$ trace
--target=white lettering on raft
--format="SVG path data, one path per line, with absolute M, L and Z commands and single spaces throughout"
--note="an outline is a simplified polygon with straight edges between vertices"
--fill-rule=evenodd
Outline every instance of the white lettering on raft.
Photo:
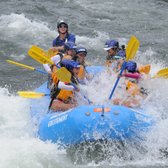
M 66 120 L 68 116 L 68 114 L 61 116 L 54 119 L 50 121 L 49 120 L 48 127 L 54 126 L 53 125 L 57 124 Z
M 65 112 L 62 112 L 58 114 L 57 115 L 57 111 L 56 114 L 51 116 L 50 119 L 50 120 L 54 118 L 56 118 L 60 116 L 64 115 L 72 111 L 74 109 L 71 109 Z

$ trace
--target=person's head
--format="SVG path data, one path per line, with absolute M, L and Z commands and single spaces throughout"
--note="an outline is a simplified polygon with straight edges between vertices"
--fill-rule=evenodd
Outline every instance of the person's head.
M 76 50 L 76 55 L 78 58 L 77 59 L 80 64 L 84 64 L 85 60 L 85 58 L 87 55 L 87 49 L 83 47 L 77 47 Z
M 66 59 L 61 62 L 61 67 L 65 67 L 66 69 L 72 73 L 72 76 L 73 74 L 76 78 L 79 72 L 80 68 L 80 67 L 79 63 L 74 61 L 75 60 L 73 60 Z
M 62 34 L 68 33 L 68 24 L 63 20 L 62 20 L 58 22 L 57 25 L 58 32 Z
M 137 66 L 136 62 L 132 61 L 128 61 L 126 64 L 126 65 L 125 69 L 129 72 L 133 73 L 137 72 Z
M 75 43 L 71 42 L 66 42 L 64 45 L 64 49 L 66 54 L 71 56 L 74 57 L 76 53 L 76 49 L 77 47 Z
M 109 56 L 114 56 L 117 52 L 119 48 L 119 42 L 115 40 L 109 40 L 107 41 L 106 41 L 104 49 L 105 50 L 107 51 Z

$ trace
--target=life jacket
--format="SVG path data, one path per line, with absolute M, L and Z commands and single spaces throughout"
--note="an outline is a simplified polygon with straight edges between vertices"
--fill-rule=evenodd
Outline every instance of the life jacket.
M 55 80 L 54 86 L 52 90 L 51 91 L 52 95 L 54 95 L 54 97 L 58 99 L 63 101 L 64 102 L 68 102 L 73 96 L 73 91 L 72 91 L 61 89 L 58 88 L 58 83 L 59 81 L 57 77 L 54 78 L 57 78 L 52 80 Z M 73 82 L 71 83 L 78 84 L 77 79 L 75 79 L 72 75 L 71 81 Z
M 71 60 L 72 60 L 73 57 L 69 55 L 65 54 L 64 53 L 62 60 L 66 59 Z
M 54 81 L 58 83 L 54 83 L 54 85 L 51 90 L 50 93 L 52 99 L 56 99 L 55 98 L 60 100 L 64 102 L 66 102 L 70 100 L 73 96 L 73 91 L 66 90 L 60 89 L 58 87 L 59 80 L 57 79 L 58 80 Z
M 140 89 L 137 84 L 134 83 L 128 80 L 126 80 L 126 89 L 129 94 L 133 96 L 139 95 L 140 93 Z
M 138 67 L 138 71 L 141 73 L 149 74 L 151 67 L 148 63 L 147 65 L 142 66 L 144 65 L 142 65 Z
M 54 84 L 57 84 L 58 80 L 59 81 L 55 73 L 58 69 L 58 67 L 54 65 L 52 65 L 51 67 L 52 73 L 53 71 L 52 75 L 52 79 Z M 60 58 L 60 62 L 65 59 L 70 59 L 71 61 L 72 57 L 70 55 L 64 54 L 63 54 L 59 52 L 60 53 L 56 53 L 59 54 L 61 59 Z
M 73 97 L 73 92 L 68 90 L 62 90 L 62 88 L 57 96 L 57 99 L 59 99 L 63 101 L 64 102 L 66 102 Z
M 57 96 L 57 99 L 59 99 L 66 103 L 67 102 L 72 99 L 73 95 L 74 97 L 73 91 L 65 90 L 61 89 Z M 77 85 L 78 83 L 77 79 L 72 76 L 71 80 L 72 82 L 73 83 Z
M 55 85 L 57 85 L 58 81 L 59 81 L 56 75 L 56 71 L 59 69 L 55 66 L 53 67 L 52 80 Z
M 78 78 L 82 80 L 84 79 L 85 75 L 85 69 L 83 65 L 80 65 L 80 69 L 78 74 Z

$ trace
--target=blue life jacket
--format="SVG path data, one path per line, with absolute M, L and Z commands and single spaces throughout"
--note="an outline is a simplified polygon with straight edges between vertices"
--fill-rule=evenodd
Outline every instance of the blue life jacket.
M 68 34 L 66 38 L 62 40 L 62 38 L 61 40 L 59 36 L 57 37 L 55 37 L 57 38 L 53 40 L 53 47 L 59 46 L 63 46 L 65 44 L 63 43 L 69 42 L 70 42 L 70 41 L 75 43 L 76 39 L 75 35 L 71 34 Z

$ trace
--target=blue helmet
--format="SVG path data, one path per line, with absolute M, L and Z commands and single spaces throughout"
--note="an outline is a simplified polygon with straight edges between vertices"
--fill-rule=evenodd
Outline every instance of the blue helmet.
M 75 43 L 73 42 L 66 42 L 64 45 L 65 52 L 67 50 L 73 50 L 74 48 L 74 51 L 77 47 Z
M 77 47 L 76 50 L 76 54 L 83 52 L 87 54 L 87 49 L 83 47 Z
M 60 20 L 57 24 L 57 28 L 59 28 L 61 24 L 65 24 L 65 25 L 68 29 L 68 25 L 64 20 Z
M 79 63 L 74 61 L 74 60 L 65 59 L 61 62 L 61 66 L 66 68 L 71 71 L 73 68 L 80 68 L 80 64 Z
M 128 61 L 126 64 L 126 67 L 125 67 L 128 71 L 129 72 L 133 73 L 137 71 L 137 66 L 136 62 L 132 61 Z
M 115 40 L 110 40 L 106 41 L 105 45 L 104 50 L 106 50 L 106 51 L 112 48 L 119 48 L 119 42 Z

